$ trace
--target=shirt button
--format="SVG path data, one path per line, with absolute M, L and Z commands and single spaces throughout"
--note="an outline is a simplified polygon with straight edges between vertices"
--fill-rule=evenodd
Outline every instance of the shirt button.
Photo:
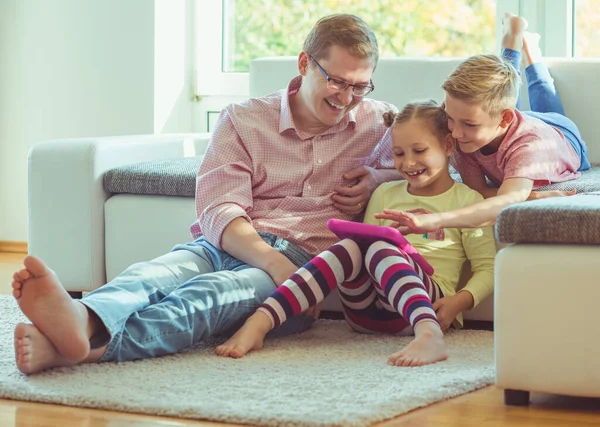
M 313 189 L 312 188 L 311 185 L 308 185 L 307 188 L 309 190 Z
M 322 160 L 320 159 L 318 159 L 317 162 L 318 164 L 322 164 Z

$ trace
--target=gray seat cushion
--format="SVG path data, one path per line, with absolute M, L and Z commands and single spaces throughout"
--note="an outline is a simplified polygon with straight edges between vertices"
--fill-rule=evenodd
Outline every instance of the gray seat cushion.
M 118 167 L 108 171 L 104 176 L 104 189 L 110 193 L 122 193 L 156 195 L 183 196 L 194 197 L 195 190 L 196 175 L 204 156 L 171 159 L 130 164 Z M 600 191 L 600 165 L 596 165 L 589 170 L 584 172 L 579 179 L 547 186 L 540 189 L 567 190 L 575 189 L 579 193 L 585 193 L 595 191 Z M 452 175 L 455 180 L 461 182 L 460 176 L 453 170 Z
M 507 207 L 501 211 L 496 222 L 496 237 L 499 242 L 508 243 L 550 243 L 573 244 L 600 244 L 600 191 L 584 194 L 580 194 L 568 197 L 555 197 L 526 202 Z
M 106 191 L 112 193 L 123 193 L 153 195 L 184 196 L 195 197 L 195 189 L 196 175 L 204 156 L 145 162 L 125 165 L 110 170 L 104 175 L 103 182 Z

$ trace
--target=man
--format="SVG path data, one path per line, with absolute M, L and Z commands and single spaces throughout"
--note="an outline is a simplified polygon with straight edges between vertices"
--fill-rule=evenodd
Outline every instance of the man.
M 286 90 L 225 108 L 221 115 L 197 178 L 196 205 L 198 221 L 191 227 L 196 241 L 175 248 L 169 253 L 154 260 L 133 265 L 112 281 L 77 301 L 70 299 L 54 273 L 39 258 L 26 257 L 25 268 L 14 275 L 13 292 L 21 309 L 34 325 L 19 324 L 14 332 L 17 365 L 21 371 L 28 374 L 52 367 L 100 361 L 125 361 L 174 353 L 216 334 L 225 335 L 233 333 L 279 285 L 314 255 L 334 243 L 336 237 L 325 229 L 326 220 L 332 218 L 355 219 L 362 212 L 372 192 L 379 183 L 400 177 L 393 168 L 391 145 L 382 121 L 382 114 L 394 107 L 388 104 L 363 98 L 374 89 L 371 78 L 378 61 L 378 45 L 372 30 L 360 18 L 340 13 L 320 19 L 311 31 L 298 58 L 299 76 L 293 79 Z M 282 332 L 298 332 L 309 326 L 312 320 L 305 316 Z

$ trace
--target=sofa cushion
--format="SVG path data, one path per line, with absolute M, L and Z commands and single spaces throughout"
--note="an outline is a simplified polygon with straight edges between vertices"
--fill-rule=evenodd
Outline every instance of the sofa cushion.
M 555 197 L 526 202 L 507 207 L 501 211 L 496 222 L 496 239 L 503 243 L 527 243 L 600 244 L 600 191 L 566 197 Z
M 196 176 L 202 160 L 203 156 L 180 158 L 146 162 L 125 165 L 109 170 L 104 176 L 103 182 L 105 190 L 110 193 L 123 193 L 153 195 L 182 196 L 194 197 Z
M 195 184 L 197 172 L 204 156 L 171 159 L 130 164 L 111 169 L 104 175 L 104 189 L 110 193 L 122 193 L 156 195 L 183 196 L 193 197 L 195 193 Z M 570 190 L 575 189 L 579 193 L 586 193 L 594 191 L 600 191 L 600 165 L 594 165 L 590 170 L 583 172 L 580 179 L 549 185 L 538 190 Z M 451 167 L 451 173 L 456 182 L 462 182 L 458 173 Z

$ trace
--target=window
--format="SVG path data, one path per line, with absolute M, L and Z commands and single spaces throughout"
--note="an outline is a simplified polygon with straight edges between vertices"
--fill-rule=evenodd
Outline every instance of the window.
M 493 52 L 495 48 L 495 34 L 496 0 L 425 0 L 413 1 L 379 0 L 223 0 L 223 57 L 222 71 L 227 72 L 248 72 L 251 59 L 256 57 L 297 55 L 301 49 L 305 37 L 319 17 L 338 12 L 351 13 L 361 17 L 371 26 L 378 38 L 381 56 L 408 56 L 415 57 L 438 56 L 466 56 L 476 52 Z
M 574 38 L 574 56 L 579 57 L 600 57 L 600 0 L 574 0 Z

